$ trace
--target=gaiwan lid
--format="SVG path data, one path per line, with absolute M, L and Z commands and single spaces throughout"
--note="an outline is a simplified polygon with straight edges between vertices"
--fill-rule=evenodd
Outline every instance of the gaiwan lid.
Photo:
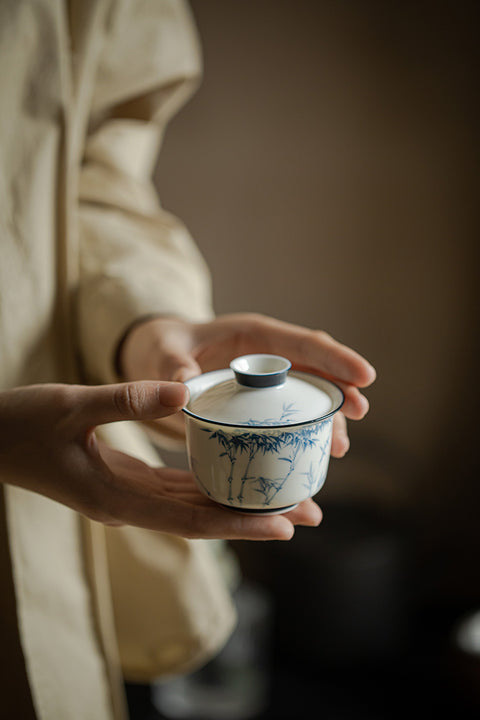
M 190 392 L 190 399 L 184 410 L 186 414 L 198 419 L 216 424 L 240 427 L 289 427 L 322 420 L 332 415 L 342 407 L 344 400 L 343 392 L 334 383 L 313 374 L 292 370 L 290 361 L 280 356 L 267 354 L 255 354 L 238 357 L 232 361 L 229 368 L 206 373 L 186 382 Z

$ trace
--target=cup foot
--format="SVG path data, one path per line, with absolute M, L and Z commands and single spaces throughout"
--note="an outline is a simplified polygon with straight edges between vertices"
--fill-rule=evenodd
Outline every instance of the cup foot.
M 278 508 L 272 508 L 266 509 L 244 508 L 234 507 L 227 504 L 221 503 L 217 503 L 221 506 L 233 511 L 241 514 L 258 515 L 268 516 L 270 515 L 283 514 L 292 510 L 298 506 L 298 503 Z

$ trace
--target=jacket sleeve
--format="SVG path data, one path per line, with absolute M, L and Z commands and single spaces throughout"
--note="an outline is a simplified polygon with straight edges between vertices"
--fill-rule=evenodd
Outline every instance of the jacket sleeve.
M 191 321 L 204 321 L 213 317 L 209 272 L 200 253 L 184 225 L 161 207 L 151 178 L 167 122 L 196 88 L 200 74 L 200 54 L 193 24 L 185 5 L 171 0 L 119 2 L 107 28 L 98 62 L 91 104 L 92 109 L 79 182 L 80 276 L 77 301 L 80 353 L 87 379 L 96 382 L 117 381 L 114 364 L 115 352 L 127 329 L 141 317 L 156 314 L 181 316 Z

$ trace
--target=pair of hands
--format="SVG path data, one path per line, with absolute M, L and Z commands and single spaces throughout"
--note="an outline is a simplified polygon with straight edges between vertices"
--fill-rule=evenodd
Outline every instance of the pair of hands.
M 364 358 L 324 333 L 303 328 L 260 315 L 239 314 L 222 316 L 208 323 L 194 324 L 171 318 L 150 319 L 133 326 L 119 350 L 119 365 L 126 382 L 96 387 L 47 384 L 23 387 L 0 393 L 0 463 L 3 479 L 56 500 L 97 521 L 113 525 L 128 524 L 188 537 L 263 540 L 292 538 L 295 525 L 317 526 L 321 520 L 321 508 L 310 498 L 285 515 L 261 517 L 238 514 L 215 505 L 198 491 L 190 472 L 168 468 L 152 468 L 132 457 L 108 447 L 97 440 L 95 429 L 98 425 L 125 420 L 163 423 L 168 433 L 182 433 L 183 415 L 178 413 L 188 400 L 188 392 L 183 382 L 200 373 L 227 366 L 235 356 L 257 352 L 270 352 L 288 357 L 295 368 L 317 373 L 331 379 L 341 387 L 346 397 L 342 412 L 335 414 L 331 455 L 341 457 L 349 448 L 346 419 L 362 419 L 368 410 L 368 402 L 358 389 L 369 386 L 375 379 L 375 371 Z

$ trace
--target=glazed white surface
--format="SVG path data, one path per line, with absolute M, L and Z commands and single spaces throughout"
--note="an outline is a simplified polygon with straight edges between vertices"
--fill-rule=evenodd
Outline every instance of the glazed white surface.
M 237 383 L 231 370 L 222 370 L 200 376 L 188 382 L 191 397 L 186 409 L 199 418 L 213 422 L 250 426 L 257 425 L 282 426 L 312 421 L 326 416 L 339 407 L 343 400 L 342 392 L 334 385 L 325 379 L 304 373 L 291 372 L 284 383 L 278 386 L 263 388 L 245 387 Z
M 316 494 L 324 484 L 328 469 L 330 453 L 332 428 L 332 418 L 299 427 L 262 429 L 256 428 L 234 428 L 205 423 L 187 415 L 187 445 L 190 467 L 202 492 L 215 501 L 244 512 L 249 510 L 267 512 L 296 504 Z
M 318 492 L 326 479 L 330 455 L 333 415 L 341 408 L 344 398 L 342 391 L 330 381 L 308 373 L 291 372 L 275 378 L 281 383 L 265 387 L 243 385 L 244 377 L 238 378 L 238 370 L 248 374 L 248 381 L 265 381 L 265 376 L 290 366 L 289 361 L 275 356 L 257 355 L 238 358 L 232 365 L 236 372 L 230 368 L 203 374 L 187 382 L 190 392 L 190 399 L 185 409 L 187 445 L 190 467 L 202 492 L 215 501 L 242 512 L 268 513 L 285 511 Z

